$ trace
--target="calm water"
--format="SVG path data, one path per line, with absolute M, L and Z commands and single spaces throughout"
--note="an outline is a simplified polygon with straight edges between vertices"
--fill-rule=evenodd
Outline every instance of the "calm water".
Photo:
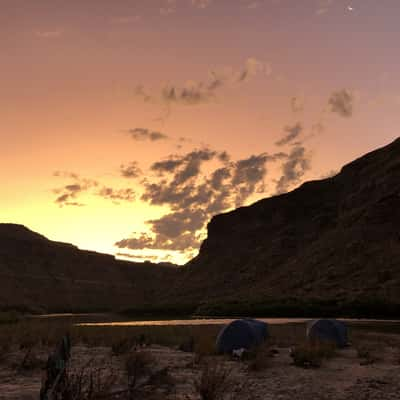
M 233 318 L 203 318 L 201 319 L 181 319 L 159 320 L 132 320 L 128 321 L 84 322 L 79 323 L 78 325 L 89 326 L 187 326 L 210 325 L 224 325 L 229 323 L 235 319 Z M 305 323 L 313 319 L 307 318 L 257 318 L 260 320 L 272 325 L 280 325 L 296 323 Z M 353 324 L 371 324 L 371 323 L 379 325 L 389 324 L 400 325 L 400 320 L 378 320 L 356 319 L 342 319 L 342 320 Z
M 206 319 L 183 319 L 161 320 L 152 320 L 140 321 L 136 320 L 132 321 L 122 321 L 100 322 L 95 322 L 81 323 L 77 325 L 92 326 L 178 326 L 187 325 L 191 326 L 196 325 L 223 325 L 229 323 L 235 319 Z M 309 321 L 309 319 L 295 318 L 269 318 L 265 319 L 258 319 L 266 322 L 270 324 L 278 324 L 299 323 L 303 323 Z
M 36 318 L 56 320 L 71 319 L 75 325 L 86 326 L 171 326 L 190 326 L 213 325 L 225 325 L 237 318 L 207 318 L 167 319 L 149 320 L 141 319 L 131 320 L 123 319 L 122 315 L 104 314 L 74 314 L 48 314 L 31 317 Z M 363 319 L 340 319 L 354 325 L 367 325 L 371 324 L 379 326 L 390 324 L 400 329 L 400 320 L 385 320 Z M 312 320 L 311 318 L 256 318 L 272 325 L 282 325 L 296 323 L 305 323 Z

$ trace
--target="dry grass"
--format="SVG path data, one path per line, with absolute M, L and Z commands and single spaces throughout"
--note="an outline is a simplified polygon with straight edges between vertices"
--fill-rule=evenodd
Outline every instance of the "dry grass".
M 32 371 L 43 368 L 45 364 L 37 355 L 34 348 L 30 348 L 26 350 L 21 362 L 17 367 L 18 372 L 27 372 Z
M 356 346 L 357 354 L 360 359 L 361 359 L 360 364 L 361 365 L 370 365 L 382 360 L 382 352 L 383 350 L 381 346 L 377 346 L 373 344 L 369 343 L 361 343 Z
M 334 357 L 336 352 L 336 346 L 332 344 L 326 343 L 311 343 L 307 342 L 294 347 L 291 352 L 291 356 L 293 360 L 294 365 L 305 368 L 320 368 L 324 359 L 328 359 Z
M 245 357 L 248 361 L 248 366 L 249 370 L 253 372 L 257 372 L 262 371 L 270 367 L 271 367 L 271 361 L 275 353 L 275 350 L 273 350 L 268 342 L 267 342 L 262 345 L 256 348 L 249 352 L 245 352 Z
M 59 387 L 58 398 L 65 400 L 96 400 L 102 398 L 107 398 L 116 379 L 116 373 L 110 366 L 104 367 L 100 367 L 94 364 L 93 360 L 77 371 L 66 370 L 66 372 L 63 380 Z
M 126 357 L 125 364 L 125 369 L 127 378 L 127 382 L 129 393 L 133 394 L 137 388 L 139 383 L 142 378 L 150 374 L 151 370 L 151 366 L 154 362 L 154 361 L 150 354 L 144 351 L 138 351 L 134 350 Z
M 218 400 L 223 399 L 226 392 L 230 387 L 232 383 L 230 377 L 231 371 L 225 366 L 219 362 L 210 362 L 210 361 L 203 364 L 199 380 L 195 383 L 195 387 L 199 395 L 202 400 Z

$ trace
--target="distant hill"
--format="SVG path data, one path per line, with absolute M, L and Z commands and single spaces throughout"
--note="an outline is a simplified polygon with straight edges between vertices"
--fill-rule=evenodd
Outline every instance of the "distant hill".
M 211 314 L 244 313 L 283 313 L 287 314 L 333 312 L 354 315 L 358 313 L 365 315 L 389 314 L 399 316 L 400 304 L 400 138 L 389 145 L 366 155 L 345 166 L 338 175 L 327 179 L 308 182 L 292 192 L 259 201 L 249 207 L 243 207 L 228 213 L 215 216 L 208 225 L 208 236 L 202 245 L 198 256 L 188 263 L 183 278 L 177 281 L 175 302 L 200 305 L 198 312 Z
M 53 242 L 21 225 L 7 224 L 0 224 L 0 309 L 17 309 L 22 311 L 51 312 L 74 312 L 119 310 L 150 303 L 157 297 L 160 282 L 173 281 L 178 272 L 176 268 L 146 263 L 134 263 L 116 260 L 113 256 L 80 250 L 71 244 Z
M 331 178 L 308 182 L 292 192 L 259 201 L 253 205 L 215 216 L 208 225 L 208 235 L 201 247 L 199 255 L 182 268 L 118 261 L 111 256 L 80 250 L 71 245 L 51 241 L 18 225 L 0 224 L 0 308 L 17 308 L 44 311 L 97 311 L 102 310 L 161 311 L 212 314 L 306 315 L 399 316 L 400 300 L 400 138 L 391 144 L 368 154 L 345 166 L 338 175 Z

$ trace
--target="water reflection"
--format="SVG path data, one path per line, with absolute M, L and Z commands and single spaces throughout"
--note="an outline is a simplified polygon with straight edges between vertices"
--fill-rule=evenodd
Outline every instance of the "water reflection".
M 235 319 L 204 319 L 185 319 L 163 320 L 133 321 L 124 321 L 102 322 L 98 322 L 84 323 L 76 324 L 79 326 L 180 326 L 195 325 L 193 326 L 202 325 L 221 325 L 228 324 Z M 280 324 L 299 323 L 303 323 L 308 321 L 311 319 L 299 318 L 272 318 L 262 319 L 262 318 L 258 320 L 264 321 L 270 324 Z

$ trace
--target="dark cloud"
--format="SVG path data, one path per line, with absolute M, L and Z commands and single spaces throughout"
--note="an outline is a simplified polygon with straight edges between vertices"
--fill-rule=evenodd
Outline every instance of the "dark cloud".
M 126 166 L 123 163 L 120 167 L 120 172 L 123 177 L 128 178 L 136 178 L 142 175 L 142 171 L 141 170 L 138 166 L 137 162 L 132 162 Z
M 184 252 L 192 252 L 198 249 L 201 241 L 205 226 L 212 216 L 244 204 L 253 194 L 265 192 L 265 178 L 267 174 L 267 164 L 288 158 L 286 154 L 282 152 L 270 155 L 263 153 L 235 161 L 231 161 L 230 155 L 226 152 L 220 152 L 207 148 L 193 150 L 180 156 L 173 155 L 164 160 L 156 162 L 151 166 L 151 170 L 158 173 L 155 177 L 143 180 L 144 190 L 142 200 L 154 205 L 167 206 L 171 211 L 160 218 L 147 221 L 150 230 L 149 234 L 141 234 L 118 242 L 115 246 L 132 250 L 145 249 L 154 249 Z
M 142 85 L 138 85 L 135 90 L 135 94 L 146 102 L 162 103 L 168 107 L 174 104 L 189 105 L 198 105 L 208 103 L 216 98 L 218 92 L 225 87 L 229 85 L 236 85 L 247 81 L 258 74 L 263 73 L 268 76 L 271 72 L 270 66 L 263 62 L 254 58 L 249 58 L 241 69 L 237 71 L 231 69 L 227 69 L 219 71 L 211 71 L 207 80 L 201 81 L 188 81 L 185 85 L 167 84 L 162 87 L 160 93 L 156 95 L 152 95 L 148 94 Z M 170 114 L 168 110 L 167 116 Z
M 310 159 L 303 146 L 297 146 L 292 150 L 287 159 L 283 164 L 282 169 L 282 174 L 281 178 L 277 182 L 276 190 L 277 194 L 285 193 L 293 185 L 299 182 L 304 175 L 311 167 Z
M 86 205 L 78 201 L 79 196 L 86 194 L 90 194 L 96 196 L 115 202 L 124 201 L 131 202 L 135 200 L 135 194 L 134 190 L 130 188 L 118 189 L 113 188 L 102 185 L 96 180 L 84 178 L 75 173 L 57 171 L 52 175 L 62 178 L 72 180 L 73 182 L 53 190 L 57 197 L 54 202 L 61 207 L 66 206 L 82 206 Z
M 278 146 L 283 146 L 292 142 L 299 137 L 302 132 L 303 128 L 301 124 L 299 123 L 298 123 L 293 126 L 288 126 L 284 129 L 287 134 L 281 139 L 274 143 Z
M 103 186 L 97 193 L 97 195 L 105 199 L 108 199 L 118 203 L 118 201 L 125 201 L 132 202 L 136 199 L 136 195 L 133 189 L 129 188 L 123 189 L 112 189 L 114 188 Z
M 329 103 L 331 112 L 336 113 L 343 117 L 351 117 L 353 114 L 353 110 L 354 96 L 352 92 L 346 89 L 344 89 L 339 91 L 333 92 L 329 99 Z
M 134 128 L 136 129 L 131 129 L 127 131 L 130 136 L 135 140 L 140 141 L 148 140 L 153 141 L 155 141 L 166 140 L 170 138 L 165 134 L 157 131 L 152 131 L 148 129 L 144 128 Z
M 85 205 L 75 200 L 79 197 L 78 196 L 87 191 L 98 186 L 99 185 L 97 181 L 91 179 L 81 178 L 78 174 L 70 172 L 62 171 L 57 171 L 53 173 L 53 177 L 54 176 L 73 180 L 74 182 L 66 185 L 55 189 L 53 191 L 57 196 L 55 203 L 61 207 L 64 206 L 81 206 Z

